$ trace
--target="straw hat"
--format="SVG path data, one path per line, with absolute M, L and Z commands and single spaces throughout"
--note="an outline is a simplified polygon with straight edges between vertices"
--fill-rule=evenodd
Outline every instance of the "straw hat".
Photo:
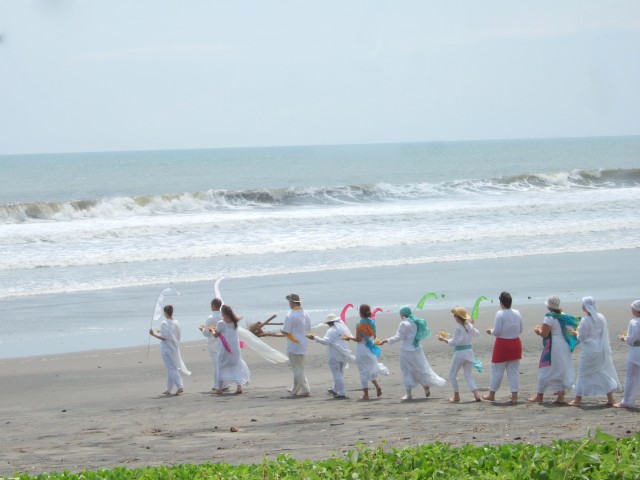
M 556 309 L 556 310 L 560 309 L 560 299 L 559 297 L 555 295 L 550 295 L 545 302 L 545 305 L 549 308 Z
M 290 294 L 286 296 L 286 300 L 296 303 L 301 303 L 301 299 L 299 295 L 295 294 Z
M 340 318 L 334 314 L 330 314 L 328 315 L 327 315 L 324 321 L 324 323 L 329 324 L 342 320 Z
M 465 320 L 471 320 L 471 318 L 467 313 L 465 308 L 460 306 L 457 307 L 451 310 L 452 313 L 457 316 Z

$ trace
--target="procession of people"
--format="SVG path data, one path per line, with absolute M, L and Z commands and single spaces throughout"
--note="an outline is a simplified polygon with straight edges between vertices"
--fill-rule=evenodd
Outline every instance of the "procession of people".
M 448 382 L 431 368 L 421 341 L 432 336 L 426 320 L 416 316 L 408 305 L 399 310 L 400 321 L 396 334 L 386 339 L 378 339 L 374 312 L 368 304 L 359 306 L 360 317 L 353 335 L 344 318 L 330 313 L 323 322 L 328 328 L 324 336 L 312 334 L 311 318 L 302 307 L 302 299 L 297 293 L 285 296 L 290 308 L 278 335 L 286 338 L 286 357 L 255 337 L 245 329 L 238 331 L 240 320 L 232 308 L 215 297 L 211 302 L 212 315 L 199 328 L 206 339 L 213 370 L 213 393 L 220 395 L 229 389 L 229 384 L 236 384 L 235 394 L 243 393 L 243 387 L 251 382 L 249 368 L 242 358 L 241 349 L 244 345 L 238 333 L 252 336 L 251 346 L 266 359 L 274 363 L 289 362 L 293 376 L 293 385 L 287 392 L 298 397 L 309 397 L 311 392 L 304 368 L 309 339 L 326 346 L 327 364 L 334 382 L 326 391 L 336 399 L 349 399 L 345 378 L 345 370 L 353 360 L 358 370 L 362 394 L 358 401 L 370 401 L 369 384 L 373 384 L 376 399 L 383 394 L 379 377 L 389 375 L 389 368 L 379 361 L 384 345 L 400 344 L 399 364 L 405 392 L 400 401 L 413 401 L 412 390 L 419 386 L 423 388 L 425 397 L 431 397 L 431 387 L 442 387 Z M 546 393 L 554 394 L 556 404 L 580 407 L 584 396 L 606 395 L 606 405 L 621 408 L 633 408 L 640 393 L 640 299 L 632 303 L 628 330 L 617 338 L 629 347 L 625 369 L 624 398 L 615 403 L 614 393 L 623 391 L 612 358 L 609 331 L 606 318 L 597 311 L 595 300 L 588 295 L 582 299 L 583 318 L 564 313 L 559 296 L 551 295 L 545 301 L 546 312 L 542 322 L 532 330 L 542 338 L 542 350 L 538 367 L 537 393 L 526 401 L 542 403 Z M 451 310 L 456 327 L 452 336 L 443 331 L 436 338 L 454 349 L 448 376 L 453 392 L 450 402 L 461 402 L 458 374 L 461 369 L 475 401 L 496 401 L 496 394 L 506 373 L 511 395 L 507 403 L 517 404 L 520 387 L 518 379 L 522 350 L 523 319 L 520 312 L 512 307 L 512 298 L 508 291 L 499 295 L 500 309 L 496 314 L 493 328 L 487 329 L 486 333 L 495 337 L 491 361 L 491 373 L 487 394 L 481 396 L 472 371 L 482 372 L 482 362 L 474 355 L 472 342 L 481 335 L 464 307 L 457 306 Z M 167 304 L 164 308 L 164 320 L 159 331 L 149 330 L 149 334 L 161 340 L 161 355 L 167 371 L 167 385 L 163 395 L 170 395 L 174 386 L 178 396 L 185 391 L 181 373 L 190 375 L 180 355 L 181 330 L 178 321 L 173 319 L 173 306 Z M 572 354 L 577 347 L 579 351 L 577 374 L 573 362 Z M 357 343 L 354 356 L 348 345 L 351 340 Z M 573 400 L 566 402 L 565 394 L 575 393 Z

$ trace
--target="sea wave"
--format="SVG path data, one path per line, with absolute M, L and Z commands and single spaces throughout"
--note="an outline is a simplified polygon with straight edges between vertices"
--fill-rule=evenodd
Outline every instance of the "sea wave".
M 225 210 L 239 210 L 268 209 L 315 205 L 328 205 L 384 202 L 446 196 L 454 194 L 467 193 L 502 194 L 512 192 L 558 189 L 614 189 L 640 186 L 640 169 L 601 169 L 597 170 L 580 170 L 518 175 L 486 179 L 469 179 L 438 183 L 418 183 L 403 185 L 394 185 L 382 182 L 372 185 L 351 185 L 324 187 L 290 188 L 233 191 L 213 190 L 208 191 L 81 200 L 21 202 L 0 205 L 0 223 L 20 223 L 32 221 L 56 221 L 83 218 L 119 218 Z

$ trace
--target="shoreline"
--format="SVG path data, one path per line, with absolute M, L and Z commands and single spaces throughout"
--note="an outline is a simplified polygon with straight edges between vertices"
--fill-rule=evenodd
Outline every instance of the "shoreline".
M 407 304 L 415 305 L 425 292 L 434 292 L 446 296 L 437 301 L 429 300 L 424 307 L 425 311 L 450 308 L 456 305 L 465 305 L 469 311 L 478 297 L 482 295 L 496 299 L 500 291 L 508 289 L 514 297 L 514 305 L 532 305 L 540 303 L 550 294 L 557 294 L 565 301 L 579 301 L 583 295 L 592 295 L 598 302 L 639 297 L 633 270 L 623 267 L 637 262 L 640 252 L 636 249 L 581 253 L 543 255 L 382 267 L 307 273 L 281 274 L 268 277 L 228 278 L 221 283 L 222 297 L 248 322 L 263 321 L 276 311 L 281 319 L 286 311 L 285 294 L 292 292 L 300 292 L 313 323 L 321 321 L 328 313 L 339 313 L 345 304 L 367 303 L 394 311 Z M 146 347 L 150 316 L 157 295 L 166 285 L 121 288 L 119 289 L 33 297 L 16 297 L 3 300 L 6 318 L 18 319 L 3 333 L 1 359 L 20 358 L 96 350 Z M 198 341 L 200 337 L 197 327 L 209 316 L 209 303 L 213 295 L 213 282 L 198 281 L 174 285 L 183 295 L 167 297 L 165 301 L 176 305 L 176 317 L 182 324 L 184 341 Z
M 379 379 L 384 391 L 380 399 L 357 403 L 359 380 L 354 363 L 345 373 L 350 398 L 346 400 L 333 400 L 325 391 L 332 384 L 323 346 L 311 341 L 305 369 L 313 392 L 310 398 L 293 398 L 286 393 L 293 375 L 287 365 L 270 365 L 249 350 L 241 352 L 251 371 L 252 381 L 243 395 L 211 395 L 211 367 L 204 341 L 183 343 L 182 354 L 193 375 L 185 378 L 185 394 L 176 398 L 160 396 L 166 375 L 157 344 L 152 342 L 148 360 L 145 346 L 0 360 L 2 384 L 12 386 L 3 390 L 0 411 L 3 434 L 0 445 L 4 453 L 0 475 L 124 466 L 131 468 L 154 465 L 210 462 L 259 463 L 265 455 L 272 460 L 283 452 L 299 459 L 320 459 L 355 449 L 358 443 L 369 446 L 402 447 L 437 441 L 458 445 L 471 443 L 479 445 L 516 442 L 547 443 L 560 439 L 580 439 L 598 429 L 621 438 L 640 430 L 640 406 L 631 410 L 605 408 L 604 397 L 585 397 L 583 409 L 551 405 L 550 400 L 538 405 L 525 402 L 537 387 L 537 367 L 542 342 L 532 329 L 541 322 L 546 310 L 543 304 L 514 304 L 524 318 L 523 357 L 520 367 L 520 405 L 507 406 L 508 386 L 505 377 L 495 402 L 475 403 L 460 373 L 460 404 L 447 403 L 452 390 L 448 381 L 444 387 L 433 387 L 430 399 L 420 398 L 415 388 L 413 402 L 399 401 L 404 392 L 399 366 L 399 348 L 395 346 L 382 346 L 382 360 L 392 373 Z M 629 305 L 635 298 L 598 302 L 598 310 L 607 317 L 615 366 L 622 384 L 627 347 L 616 338 L 627 326 L 630 316 Z M 484 373 L 473 375 L 483 393 L 488 388 L 493 337 L 482 332 L 493 325 L 497 304 L 483 303 L 476 324 L 482 335 L 474 344 L 474 353 L 484 364 Z M 421 343 L 432 367 L 440 376 L 447 378 L 453 350 L 432 337 Z M 427 320 L 432 332 L 452 331 L 454 324 L 448 306 L 415 312 Z M 398 313 L 378 314 L 379 338 L 393 336 L 399 322 Z M 267 343 L 283 352 L 286 344 L 281 338 L 265 338 Z M 562 304 L 567 313 L 579 313 L 578 303 L 569 301 Z M 353 328 L 357 319 L 348 315 L 348 327 Z M 576 368 L 580 350 L 572 354 Z

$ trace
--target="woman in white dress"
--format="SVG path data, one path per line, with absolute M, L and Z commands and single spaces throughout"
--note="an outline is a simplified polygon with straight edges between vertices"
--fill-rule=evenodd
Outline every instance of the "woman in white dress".
M 640 392 L 640 300 L 635 300 L 631 306 L 631 312 L 634 317 L 630 320 L 626 334 L 620 335 L 619 340 L 627 342 L 629 349 L 626 364 L 626 369 L 624 391 L 624 396 L 622 401 L 613 406 L 620 408 L 632 408 Z
M 565 404 L 565 392 L 574 390 L 575 372 L 571 354 L 578 343 L 576 336 L 572 333 L 578 326 L 578 320 L 573 316 L 563 313 L 560 307 L 560 300 L 558 296 L 552 295 L 544 302 L 549 312 L 545 315 L 542 325 L 537 326 L 533 331 L 543 339 L 543 350 L 539 363 L 537 395 L 530 397 L 527 401 L 541 403 L 546 392 L 553 392 L 557 397 L 554 403 Z
M 387 339 L 380 341 L 379 345 L 390 344 L 401 342 L 400 353 L 400 365 L 406 394 L 400 400 L 405 401 L 412 401 L 412 388 L 422 385 L 426 397 L 430 397 L 430 386 L 443 386 L 447 381 L 435 373 L 431 368 L 426 358 L 420 341 L 430 337 L 431 333 L 424 319 L 418 318 L 412 313 L 410 308 L 406 306 L 400 309 L 401 322 L 395 335 Z
M 181 371 L 187 375 L 191 375 L 184 363 L 180 354 L 179 344 L 181 339 L 181 330 L 179 322 L 173 319 L 173 312 L 174 310 L 172 305 L 165 305 L 164 310 L 165 320 L 161 322 L 160 334 L 156 334 L 151 327 L 149 330 L 150 335 L 161 340 L 160 349 L 163 361 L 167 370 L 167 383 L 166 390 L 162 393 L 169 396 L 174 386 L 178 387 L 175 395 L 181 395 L 184 391 L 184 387 L 180 372 Z
M 222 344 L 218 351 L 216 379 L 217 383 L 217 387 L 214 391 L 215 394 L 223 394 L 223 387 L 225 383 L 235 383 L 237 386 L 235 394 L 239 394 L 243 393 L 242 386 L 248 384 L 250 380 L 250 373 L 247 365 L 241 357 L 239 341 L 237 331 L 239 320 L 229 305 L 223 305 L 221 308 L 222 320 L 218 321 L 214 334 L 216 338 L 219 338 Z
M 613 392 L 620 389 L 620 383 L 612 359 L 608 328 L 606 318 L 601 314 L 597 312 L 594 299 L 590 296 L 582 298 L 582 307 L 587 316 L 583 317 L 578 327 L 577 337 L 581 344 L 580 360 L 576 385 L 576 396 L 568 405 L 579 407 L 583 396 L 607 395 L 607 405 L 614 406 Z
M 218 298 L 214 298 L 211 302 L 211 308 L 212 314 L 207 319 L 204 324 L 200 325 L 199 329 L 207 340 L 207 348 L 212 364 L 213 381 L 212 390 L 217 390 L 216 371 L 217 369 L 216 364 L 218 355 L 218 351 L 220 347 L 220 341 L 214 334 L 216 325 L 221 318 L 220 310 L 222 306 L 222 301 Z M 228 390 L 229 386 L 225 384 L 224 391 Z
M 356 326 L 356 337 L 344 336 L 343 340 L 352 340 L 358 342 L 356 349 L 356 361 L 359 371 L 363 395 L 357 400 L 362 401 L 366 401 L 370 399 L 368 385 L 370 381 L 376 389 L 376 396 L 379 397 L 383 394 L 381 387 L 377 381 L 378 375 L 389 375 L 389 369 L 377 360 L 380 355 L 380 348 L 375 344 L 376 334 L 376 326 L 374 321 L 371 317 L 371 308 L 368 304 L 363 304 L 359 307 L 360 321 Z
M 480 402 L 481 398 L 478 392 L 477 386 L 472 374 L 472 369 L 476 367 L 480 372 L 482 368 L 480 362 L 474 358 L 472 347 L 473 340 L 479 336 L 479 332 L 473 324 L 473 320 L 467 313 L 463 307 L 457 307 L 451 310 L 457 325 L 451 340 L 446 338 L 444 332 L 439 335 L 438 340 L 446 343 L 454 348 L 454 354 L 451 365 L 449 375 L 449 379 L 452 385 L 454 395 L 449 400 L 449 402 L 455 403 L 460 401 L 459 387 L 457 376 L 460 369 L 463 369 L 466 382 L 473 394 L 476 402 Z

